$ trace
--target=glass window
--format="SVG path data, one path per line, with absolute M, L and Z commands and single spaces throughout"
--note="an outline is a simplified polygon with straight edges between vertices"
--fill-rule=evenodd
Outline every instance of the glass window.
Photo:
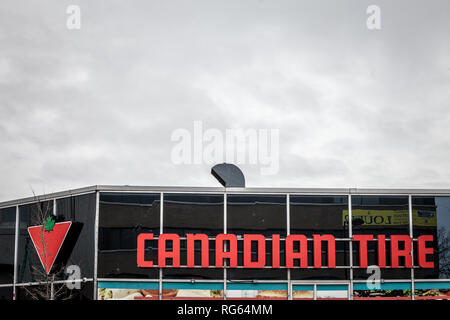
M 349 289 L 347 284 L 337 285 L 329 284 L 331 285 L 317 285 L 316 290 L 317 299 L 320 300 L 348 300 L 349 295 L 348 291 Z
M 305 284 L 307 285 L 299 284 L 293 284 L 292 287 L 292 299 L 295 300 L 313 300 L 314 298 L 314 285 Z
M 72 288 L 74 289 L 69 289 L 66 284 L 54 284 L 54 291 L 57 295 L 54 300 L 92 300 L 93 298 L 94 286 L 92 281 L 88 281 L 80 283 L 80 289 Z
M 17 286 L 16 289 L 16 295 L 18 300 L 45 300 L 45 299 L 49 300 L 51 298 L 50 297 L 47 290 L 47 286 L 43 285 L 34 285 L 30 286 L 28 285 L 26 286 Z
M 186 268 L 187 262 L 187 240 L 180 240 L 180 266 L 185 266 L 180 268 L 173 268 L 171 267 L 163 268 L 163 279 L 213 279 L 211 280 L 219 279 L 223 279 L 224 273 L 223 268 L 214 268 L 215 264 L 215 240 L 209 240 L 209 250 L 208 254 L 209 258 L 209 268 L 200 268 L 201 264 L 201 245 L 199 241 L 195 241 L 194 246 L 194 260 L 195 268 Z M 168 251 L 172 249 L 171 243 L 167 242 L 167 247 Z
M 328 241 L 323 241 L 321 245 L 321 263 L 322 267 L 328 267 L 329 263 L 329 252 L 335 252 L 335 263 L 336 267 L 346 267 L 350 268 L 349 253 L 349 240 L 336 240 L 334 250 L 328 250 Z M 308 253 L 307 258 L 309 267 L 314 267 L 315 259 L 314 244 L 314 240 L 308 240 L 307 245 Z M 297 240 L 293 244 L 293 252 L 300 252 L 300 246 Z M 294 269 L 299 267 L 300 263 L 298 259 L 294 259 Z
M 333 268 L 311 269 L 313 268 L 303 269 L 295 268 L 291 270 L 291 279 L 294 280 L 349 280 L 350 278 L 349 274 L 351 269 L 347 268 Z
M 42 280 L 45 275 L 45 273 L 35 248 L 28 233 L 28 227 L 42 224 L 45 218 L 53 214 L 53 201 L 45 201 L 47 202 L 36 203 L 19 206 L 19 223 L 18 252 L 17 281 L 18 283 L 31 282 Z M 51 270 L 58 270 L 58 264 L 55 260 L 54 268 Z
M 356 300 L 411 300 L 412 291 L 411 290 L 411 282 L 387 282 L 385 283 L 380 283 L 376 284 L 358 283 L 353 283 L 353 299 Z
M 411 279 L 411 269 L 405 267 L 404 257 L 399 257 L 399 268 L 391 269 L 391 244 L 390 239 L 391 235 L 409 235 L 409 208 L 407 196 L 352 196 L 352 226 L 354 235 L 372 235 L 375 240 L 367 241 L 367 259 L 368 265 L 379 265 L 379 247 L 385 249 L 386 267 L 380 269 L 382 279 Z M 353 247 L 353 266 L 360 266 L 360 243 L 354 240 Z M 367 279 L 373 274 L 367 272 L 367 268 L 355 268 L 353 273 L 354 279 Z M 385 241 L 378 242 L 377 235 L 385 235 Z M 399 241 L 399 248 L 402 249 L 405 243 Z M 346 219 L 348 221 L 348 212 Z
M 411 279 L 411 269 L 407 268 L 400 268 L 396 269 L 388 268 L 380 268 L 380 274 L 381 280 L 390 279 Z M 355 268 L 353 271 L 353 278 L 356 280 L 368 280 L 371 276 L 373 278 L 374 273 L 371 269 L 363 268 Z
M 65 279 L 67 275 L 63 272 L 66 265 L 76 265 L 80 267 L 81 277 L 89 278 L 93 278 L 94 262 L 95 211 L 96 203 L 96 197 L 94 193 L 84 195 L 65 198 L 57 200 L 55 222 L 71 221 L 72 225 L 59 252 L 51 272 L 55 275 L 58 280 Z M 44 219 L 49 216 L 53 216 L 53 200 L 20 206 L 19 207 L 19 221 L 18 266 L 18 272 L 17 279 L 19 283 L 42 280 L 45 275 L 42 265 L 27 230 L 29 226 L 42 225 Z
M 0 300 L 13 300 L 13 287 L 0 287 Z
M 94 282 L 90 281 L 80 283 L 80 289 L 69 289 L 66 284 L 58 283 L 53 283 L 54 300 L 93 300 L 93 283 Z M 16 289 L 17 300 L 50 300 L 51 288 L 51 282 L 47 285 L 44 285 L 36 286 L 37 285 L 17 286 Z
M 98 290 L 97 292 L 98 300 L 159 300 L 159 282 L 145 282 L 109 281 L 99 281 L 97 285 L 98 285 Z
M 151 260 L 157 266 L 157 237 L 160 233 L 160 194 L 100 193 L 99 229 L 98 277 L 103 278 L 142 278 L 159 279 L 159 272 L 158 268 L 141 268 L 137 267 L 137 238 L 140 233 L 153 233 L 155 236 L 154 240 L 146 241 L 146 260 Z
M 184 238 L 187 233 L 203 233 L 209 236 L 214 236 L 224 232 L 224 217 L 223 202 L 224 196 L 219 194 L 164 194 L 163 219 L 163 227 L 164 233 L 175 233 Z
M 411 269 L 405 267 L 405 262 L 404 257 L 399 257 L 399 268 L 391 268 L 391 247 L 389 239 L 386 237 L 385 246 L 385 258 L 386 268 L 379 268 L 381 279 L 411 279 Z M 372 269 L 360 268 L 360 247 L 359 243 L 355 241 L 352 246 L 353 250 L 353 278 L 359 280 L 366 280 L 373 275 Z M 378 241 L 374 240 L 375 241 L 367 241 L 367 266 L 379 266 L 378 255 Z M 399 248 L 402 249 L 402 243 L 399 243 Z
M 415 281 L 414 286 L 414 292 L 416 300 L 450 300 L 450 281 Z
M 247 283 L 243 282 L 239 283 L 228 282 L 226 295 L 228 300 L 238 299 L 253 300 L 264 300 L 268 299 L 273 300 L 284 300 L 288 298 L 288 287 L 287 283 Z
M 412 196 L 412 202 L 414 249 L 414 264 L 419 267 L 415 271 L 415 278 L 420 279 L 450 279 L 450 197 L 437 197 L 423 196 L 425 197 Z M 432 236 L 433 241 L 423 241 L 424 249 L 428 248 L 432 249 L 433 254 L 426 254 L 424 261 L 433 263 L 433 268 L 420 268 L 418 258 L 419 251 L 417 239 L 421 236 Z
M 387 239 L 391 235 L 409 235 L 409 208 L 407 196 L 352 196 L 352 220 L 353 234 L 363 234 L 372 235 L 385 234 Z M 348 212 L 346 212 L 347 218 L 348 221 Z
M 249 234 L 262 234 L 269 237 L 273 234 L 279 234 L 284 238 L 287 233 L 286 200 L 286 195 L 254 195 L 234 194 L 227 196 L 227 232 L 238 235 Z
M 84 195 L 69 197 L 56 200 L 56 222 L 68 221 L 72 221 L 71 229 L 66 238 L 60 252 L 61 258 L 65 259 L 64 265 L 79 265 L 82 277 L 92 278 L 94 273 L 95 234 L 95 221 L 96 199 L 95 193 L 91 193 Z
M 0 284 L 12 284 L 14 276 L 14 261 L 15 239 L 16 211 L 16 207 L 12 207 L 10 208 L 6 208 L 0 209 L 0 277 Z
M 223 283 L 217 282 L 167 282 L 163 282 L 162 287 L 162 298 L 165 300 L 186 300 L 190 299 L 201 300 L 223 299 Z
M 348 211 L 348 201 L 347 196 L 302 196 L 290 195 L 290 234 L 303 234 L 310 238 L 314 234 L 329 234 L 333 235 L 337 238 L 346 238 L 349 236 L 348 229 L 348 225 L 345 220 L 345 215 Z
M 227 279 L 232 280 L 287 280 L 287 269 L 279 268 L 281 269 L 266 268 L 262 269 L 232 268 L 227 268 Z
M 99 221 L 101 229 L 111 229 L 115 228 L 126 229 L 130 231 L 135 230 L 142 232 L 152 233 L 159 236 L 160 230 L 160 194 L 140 194 L 108 193 L 101 193 L 100 198 L 100 214 Z

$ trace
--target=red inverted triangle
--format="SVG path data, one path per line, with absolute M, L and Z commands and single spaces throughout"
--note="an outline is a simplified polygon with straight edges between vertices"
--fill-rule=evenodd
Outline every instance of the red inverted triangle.
M 31 238 L 35 248 L 39 256 L 41 262 L 47 274 L 49 274 L 63 243 L 70 228 L 72 223 L 71 220 L 67 222 L 62 222 L 54 224 L 53 230 L 49 231 L 45 231 L 45 227 L 41 225 L 30 227 L 28 228 L 28 232 Z

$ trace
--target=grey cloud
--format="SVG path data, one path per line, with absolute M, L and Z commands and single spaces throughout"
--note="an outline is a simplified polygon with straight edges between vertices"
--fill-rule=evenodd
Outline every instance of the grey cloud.
M 0 200 L 30 195 L 30 186 L 40 190 L 54 191 L 93 184 L 218 185 L 209 173 L 209 165 L 176 165 L 171 162 L 171 133 L 178 128 L 192 129 L 194 120 L 202 120 L 206 128 L 228 128 L 280 129 L 280 172 L 272 176 L 261 175 L 258 166 L 242 165 L 250 186 L 343 187 L 446 187 L 450 177 L 448 128 L 450 124 L 448 105 L 450 98 L 450 26 L 448 1 L 376 1 L 382 11 L 382 31 L 368 31 L 365 24 L 366 10 L 371 1 L 236 1 L 136 1 L 129 3 L 118 1 L 21 1 L 5 0 L 0 5 L 0 174 L 3 182 L 0 186 Z M 70 4 L 81 5 L 82 27 L 78 32 L 65 29 L 66 7 Z

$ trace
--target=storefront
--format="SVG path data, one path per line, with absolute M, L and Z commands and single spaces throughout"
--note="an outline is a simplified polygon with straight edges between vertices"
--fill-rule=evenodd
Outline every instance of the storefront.
M 50 280 L 51 298 L 96 299 L 281 299 L 285 300 L 360 299 L 450 299 L 450 190 L 323 189 L 207 188 L 107 186 L 96 186 L 30 198 L 0 203 L 0 299 L 30 299 L 36 296 L 36 289 L 46 292 Z M 54 223 L 72 222 L 46 276 L 44 263 L 27 229 L 32 226 L 43 225 L 49 215 Z M 78 284 L 81 289 L 66 290 L 67 284 Z M 67 272 L 67 266 L 75 266 L 78 271 L 72 274 Z M 49 230 L 42 228 L 43 235 L 48 235 Z

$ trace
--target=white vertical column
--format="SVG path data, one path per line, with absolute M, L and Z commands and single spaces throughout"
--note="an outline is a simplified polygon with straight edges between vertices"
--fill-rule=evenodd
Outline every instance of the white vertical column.
M 57 214 L 57 210 L 56 206 L 57 204 L 56 199 L 53 199 L 53 213 L 52 213 L 55 218 Z
M 160 194 L 160 235 L 163 234 L 163 216 L 164 198 L 164 194 L 162 191 Z M 162 300 L 162 279 L 163 275 L 162 274 L 163 272 L 159 265 L 159 261 L 158 263 L 159 273 L 159 300 Z
M 223 219 L 224 223 L 224 231 L 223 229 L 224 234 L 227 234 L 227 195 L 226 190 L 225 188 L 224 195 L 224 199 L 223 204 L 224 202 L 224 212 L 223 210 L 224 215 Z M 223 294 L 224 300 L 227 300 L 227 275 L 226 262 L 224 263 L 223 274 Z
M 286 234 L 287 236 L 290 235 L 290 194 L 287 194 L 286 197 L 286 207 L 287 205 L 286 212 L 286 229 L 287 227 Z M 288 300 L 292 300 L 293 298 L 292 288 L 291 277 L 291 270 L 287 268 L 288 291 Z
M 349 245 L 349 256 L 350 270 L 349 275 L 350 279 L 349 288 L 349 300 L 353 300 L 353 240 L 352 219 L 352 196 L 350 192 L 348 195 L 348 220 L 349 236 L 350 240 Z
M 18 245 L 19 239 L 20 225 L 19 206 L 16 206 L 16 211 L 15 232 L 15 236 L 14 261 L 14 265 L 13 286 L 13 300 L 16 300 L 16 285 L 17 281 L 18 265 Z
M 411 240 L 411 258 L 412 263 L 411 274 L 411 299 L 415 301 L 414 288 L 414 251 L 413 230 L 413 225 L 412 204 L 412 196 L 408 194 L 408 205 L 409 225 L 409 233 Z
M 100 195 L 98 189 L 96 192 L 95 217 L 95 226 L 94 247 L 94 275 L 93 273 L 94 300 L 98 300 L 98 284 L 97 280 L 98 264 L 98 244 L 99 222 L 99 199 Z

